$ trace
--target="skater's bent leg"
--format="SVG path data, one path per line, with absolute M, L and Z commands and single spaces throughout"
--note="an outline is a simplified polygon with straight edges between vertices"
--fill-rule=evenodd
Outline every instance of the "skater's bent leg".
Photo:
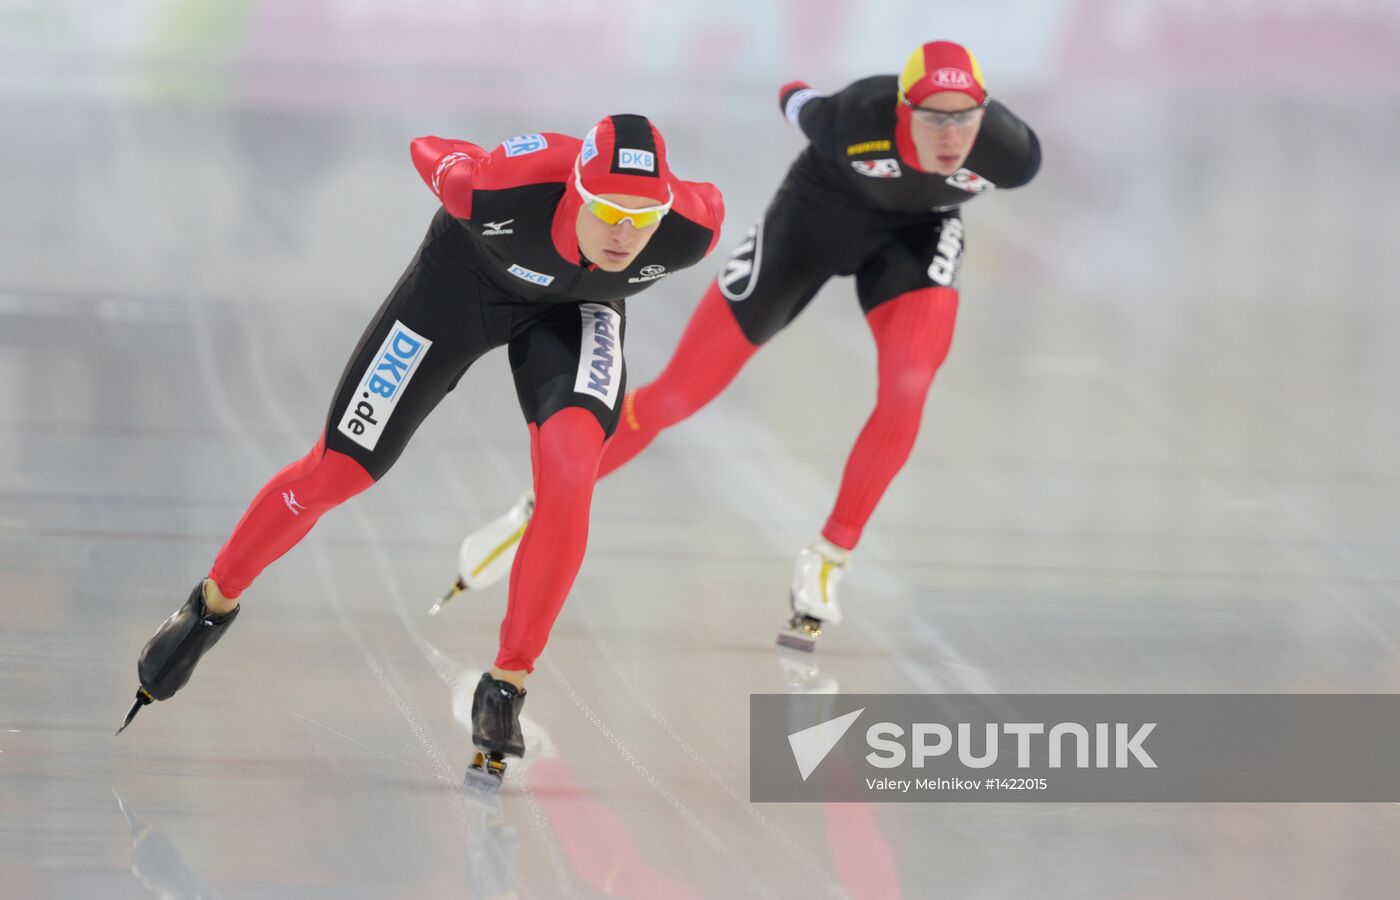
M 916 439 L 928 388 L 949 350 L 958 304 L 957 290 L 936 286 L 909 292 L 876 306 L 867 316 L 878 349 L 878 389 L 876 406 L 860 434 L 848 458 L 836 504 L 821 534 L 842 549 L 854 549 L 868 520 L 885 491 L 908 458 Z
M 606 433 L 592 412 L 580 407 L 567 407 L 552 415 L 540 426 L 531 425 L 532 457 L 536 460 L 535 511 L 521 542 L 511 574 L 507 612 L 500 631 L 500 648 L 492 675 L 519 685 L 545 646 L 552 626 L 582 564 L 588 533 L 590 504 Z
M 725 388 L 757 349 L 740 328 L 716 282 L 712 284 L 697 307 L 670 362 L 656 380 L 626 395 L 619 425 L 603 456 L 598 477 L 604 477 L 636 456 L 664 429 L 678 423 L 702 408 Z
M 308 533 L 322 514 L 369 487 L 375 481 L 360 464 L 346 455 L 326 448 L 324 435 L 306 456 L 282 469 L 258 492 L 214 562 L 208 576 L 218 597 L 206 587 L 206 602 L 213 600 L 231 608 L 239 596 L 267 566 L 282 556 Z M 211 611 L 222 611 L 210 603 Z

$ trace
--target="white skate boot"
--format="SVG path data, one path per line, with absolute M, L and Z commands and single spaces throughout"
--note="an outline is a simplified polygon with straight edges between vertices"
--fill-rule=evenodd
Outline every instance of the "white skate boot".
M 429 610 L 429 615 L 435 615 L 458 594 L 467 590 L 481 590 L 498 581 L 510 571 L 521 539 L 534 509 L 535 499 L 533 491 L 527 491 L 509 511 L 470 534 L 464 540 L 459 551 L 458 578 L 453 585 Z
M 790 594 L 790 601 L 794 615 L 777 637 L 777 644 L 790 648 L 810 652 L 814 650 L 824 623 L 836 624 L 843 620 L 837 598 L 837 584 L 850 566 L 850 552 L 834 545 L 824 539 L 820 539 L 798 553 Z

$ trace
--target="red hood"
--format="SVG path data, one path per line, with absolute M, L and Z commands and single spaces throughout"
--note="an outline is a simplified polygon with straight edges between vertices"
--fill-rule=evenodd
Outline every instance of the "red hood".
M 908 106 L 902 102 L 896 99 L 896 127 L 895 131 L 896 147 L 899 157 L 904 164 L 917 171 L 925 171 L 919 166 L 917 152 L 912 136 L 911 126 L 912 116 Z

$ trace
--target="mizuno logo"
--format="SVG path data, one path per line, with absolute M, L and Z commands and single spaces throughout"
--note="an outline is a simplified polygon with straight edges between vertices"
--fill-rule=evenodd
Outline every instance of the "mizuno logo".
M 505 227 L 515 221 L 513 217 L 512 219 L 496 222 L 483 222 L 481 235 L 485 236 L 493 236 L 513 233 L 513 229 L 509 229 Z
M 301 511 L 305 511 L 306 507 L 299 502 L 292 491 L 288 490 L 281 493 L 285 504 L 293 515 L 299 515 Z

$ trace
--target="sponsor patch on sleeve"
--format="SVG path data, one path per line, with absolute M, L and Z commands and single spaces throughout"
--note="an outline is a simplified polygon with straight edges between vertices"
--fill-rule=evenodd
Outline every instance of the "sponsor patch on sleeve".
M 902 172 L 898 162 L 892 158 L 865 160 L 855 160 L 851 162 L 852 168 L 857 172 L 868 177 L 885 178 L 901 177 Z
M 866 153 L 877 152 L 886 152 L 892 150 L 892 145 L 890 140 L 871 140 L 847 145 L 846 152 L 848 156 L 855 156 Z
M 970 193 L 979 193 L 996 188 L 995 184 L 966 168 L 961 168 L 946 179 L 946 183 L 950 185 Z
M 549 144 L 542 134 L 534 133 L 516 136 L 508 139 L 503 144 L 506 156 L 511 157 L 529 154 L 545 149 Z

